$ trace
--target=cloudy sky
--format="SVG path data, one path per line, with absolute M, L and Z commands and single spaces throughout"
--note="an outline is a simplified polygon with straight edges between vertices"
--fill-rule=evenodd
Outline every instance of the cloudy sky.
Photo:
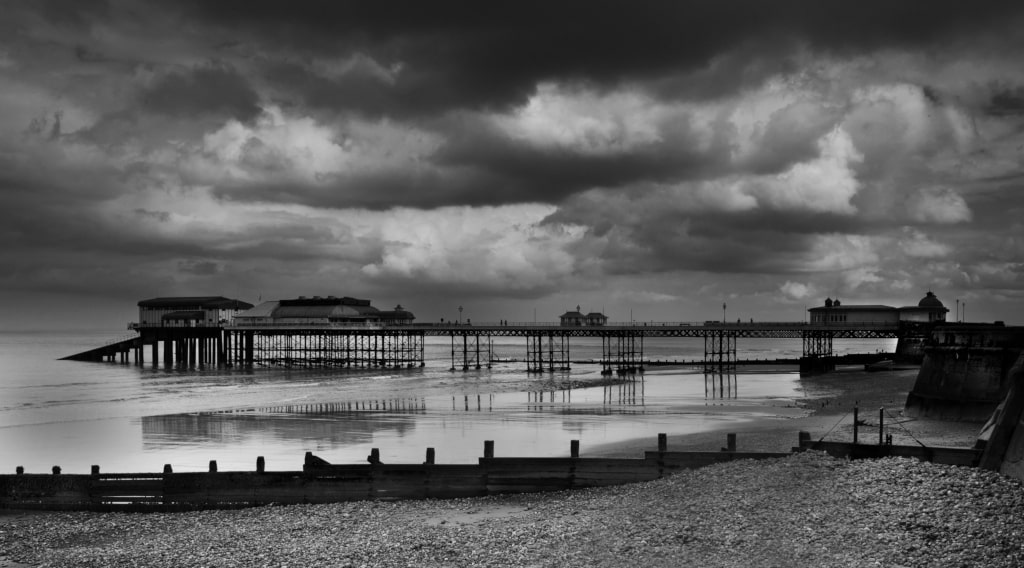
M 959 299 L 967 319 L 1024 324 L 1024 6 L 1018 2 L 908 1 L 897 2 L 749 1 L 514 2 L 106 0 L 0 1 L 0 312 L 0 327 L 51 326 L 66 319 L 119 328 L 135 317 L 137 300 L 169 295 L 221 295 L 250 301 L 330 294 L 369 298 L 385 309 L 399 302 L 427 322 L 462 315 L 477 320 L 551 320 L 567 309 L 602 310 L 615 320 L 699 321 L 723 316 L 780 320 L 798 320 L 829 296 L 850 303 L 915 304 L 930 288 L 954 313 Z

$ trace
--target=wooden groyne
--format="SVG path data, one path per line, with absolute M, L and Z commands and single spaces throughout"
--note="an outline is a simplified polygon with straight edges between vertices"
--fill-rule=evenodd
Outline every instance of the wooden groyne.
M 51 474 L 25 474 L 20 467 L 15 475 L 0 475 L 0 508 L 17 509 L 118 511 L 172 511 L 240 508 L 276 504 L 326 503 L 361 500 L 442 499 L 512 493 L 541 492 L 609 486 L 657 479 L 677 472 L 735 460 L 781 458 L 792 452 L 737 452 L 735 434 L 728 434 L 726 447 L 720 451 L 668 452 L 666 434 L 658 435 L 658 450 L 645 452 L 643 458 L 580 458 L 578 440 L 571 443 L 569 458 L 494 457 L 494 442 L 485 442 L 484 454 L 476 464 L 434 464 L 434 448 L 429 448 L 422 464 L 381 464 L 376 448 L 363 464 L 332 464 L 308 452 L 301 471 L 267 472 L 262 458 L 258 458 L 255 471 L 218 472 L 216 461 L 211 461 L 208 472 L 175 473 L 168 464 L 162 473 L 101 473 L 96 465 L 90 474 L 63 474 L 56 465 Z M 796 451 L 817 450 L 852 459 L 900 456 L 955 465 L 976 466 L 982 450 L 858 444 L 813 441 L 802 431 Z

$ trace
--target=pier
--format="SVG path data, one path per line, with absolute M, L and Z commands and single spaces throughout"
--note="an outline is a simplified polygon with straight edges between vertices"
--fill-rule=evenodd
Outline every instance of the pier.
M 174 365 L 309 368 L 378 368 L 405 369 L 425 366 L 425 337 L 444 337 L 450 341 L 450 371 L 490 368 L 498 360 L 492 348 L 494 337 L 523 338 L 523 357 L 514 359 L 525 363 L 526 372 L 534 373 L 570 370 L 572 340 L 578 338 L 599 338 L 602 346 L 599 363 L 605 375 L 631 373 L 644 370 L 644 341 L 651 338 L 699 338 L 705 342 L 703 365 L 709 370 L 731 370 L 738 364 L 737 346 L 742 339 L 802 339 L 801 369 L 810 372 L 829 371 L 834 364 L 833 342 L 845 339 L 882 339 L 919 340 L 927 336 L 931 326 L 905 322 L 748 322 L 677 322 L 613 323 L 597 326 L 569 326 L 539 323 L 427 324 L 395 323 L 359 324 L 341 323 L 295 325 L 239 323 L 188 326 L 136 325 L 137 335 L 66 359 L 146 363 Z
M 525 362 L 527 373 L 569 371 L 573 338 L 600 338 L 602 350 L 597 362 L 603 375 L 643 372 L 645 340 L 656 338 L 698 338 L 704 341 L 703 367 L 712 372 L 733 371 L 738 363 L 737 343 L 745 338 L 802 340 L 801 373 L 827 372 L 834 369 L 834 340 L 898 338 L 897 356 L 921 359 L 923 346 L 935 324 L 944 323 L 947 310 L 930 290 L 916 305 L 900 307 L 877 305 L 851 305 L 829 298 L 820 306 L 808 309 L 808 321 L 796 322 L 715 321 L 693 322 L 610 322 L 602 312 L 581 313 L 580 306 L 559 316 L 558 323 L 491 322 L 470 324 L 470 320 L 454 322 L 416 323 L 414 314 L 399 305 L 389 310 L 377 309 L 369 300 L 343 296 L 317 296 L 265 301 L 257 306 L 221 296 L 155 298 L 139 302 L 139 323 L 129 324 L 137 335 L 65 359 L 145 363 L 147 350 L 152 364 L 203 366 L 314 368 L 380 368 L 403 369 L 425 366 L 425 338 L 444 337 L 450 342 L 450 371 L 489 368 L 499 360 L 493 349 L 494 338 L 522 338 L 525 344 L 523 355 L 512 359 Z

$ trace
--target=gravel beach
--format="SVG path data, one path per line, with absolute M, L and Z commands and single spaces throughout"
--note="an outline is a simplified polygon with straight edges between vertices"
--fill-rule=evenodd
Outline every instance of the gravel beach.
M 366 502 L 167 514 L 36 513 L 0 510 L 0 567 L 153 566 L 281 567 L 286 566 L 827 566 L 1024 566 L 1024 484 L 992 472 L 899 459 L 848 461 L 810 452 L 779 459 L 725 463 L 651 482 L 595 490 L 438 501 Z M 799 429 L 812 432 L 812 438 L 849 439 L 841 420 L 855 404 L 898 414 L 917 371 L 910 370 L 879 373 L 847 372 L 802 380 L 806 396 L 798 402 L 814 412 L 805 418 L 763 422 L 739 433 L 741 451 L 794 446 Z M 915 421 L 902 424 L 915 438 L 930 445 L 970 446 L 981 425 Z M 711 449 L 724 444 L 724 433 L 711 432 L 670 440 L 670 449 Z M 627 455 L 639 457 L 644 444 L 635 444 Z M 605 456 L 623 452 L 624 448 L 605 448 Z

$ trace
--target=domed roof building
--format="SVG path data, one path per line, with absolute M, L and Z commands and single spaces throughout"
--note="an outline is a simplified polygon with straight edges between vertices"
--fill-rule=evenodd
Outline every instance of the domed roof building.
M 917 306 L 907 306 L 898 308 L 884 305 L 844 305 L 837 299 L 827 298 L 823 306 L 809 309 L 811 323 L 830 324 L 865 323 L 894 324 L 898 322 L 920 322 L 929 323 L 945 321 L 948 310 L 932 291 L 928 291 L 924 298 L 920 300 Z
M 917 306 L 908 306 L 899 308 L 900 314 L 900 321 L 925 322 L 942 322 L 946 320 L 946 315 L 949 311 L 932 291 L 928 291 L 925 296 L 919 302 Z
M 945 306 L 942 303 L 936 296 L 932 291 L 928 291 L 925 297 L 920 300 L 917 307 L 936 308 L 941 308 Z

